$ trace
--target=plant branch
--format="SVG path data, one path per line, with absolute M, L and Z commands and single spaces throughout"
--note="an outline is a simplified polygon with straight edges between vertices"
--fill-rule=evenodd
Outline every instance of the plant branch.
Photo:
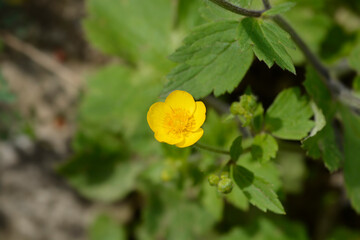
M 270 9 L 271 8 L 271 4 L 270 4 L 269 0 L 262 0 L 264 6 L 266 10 Z
M 260 17 L 265 10 L 251 10 L 243 8 L 240 7 L 229 2 L 225 0 L 209 0 L 212 2 L 225 9 L 237 14 L 249 17 Z
M 195 146 L 201 149 L 216 153 L 227 155 L 230 155 L 230 152 L 225 150 L 217 149 L 211 146 L 204 145 L 199 143 L 196 143 Z

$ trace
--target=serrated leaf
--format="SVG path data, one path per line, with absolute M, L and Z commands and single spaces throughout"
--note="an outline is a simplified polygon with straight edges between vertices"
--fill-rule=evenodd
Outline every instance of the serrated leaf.
M 256 176 L 250 171 L 242 166 L 237 165 L 232 167 L 232 175 L 235 182 L 244 193 L 247 197 L 250 203 L 254 205 L 260 209 L 265 212 L 269 210 L 279 214 L 285 214 L 284 209 L 276 194 L 273 190 L 270 184 L 264 180 Z
M 271 159 L 276 157 L 276 154 L 278 150 L 278 145 L 275 139 L 270 135 L 265 133 L 257 134 L 254 138 L 253 144 L 251 148 L 251 152 L 253 159 L 254 159 L 263 163 L 267 162 Z
M 96 219 L 90 228 L 90 232 L 89 234 L 90 240 L 125 240 L 126 236 L 124 228 L 120 227 L 116 221 L 105 215 L 101 215 L 96 218 Z
M 283 13 L 288 11 L 296 5 L 296 3 L 294 2 L 286 2 L 281 4 L 273 6 L 272 7 L 272 8 L 266 11 L 263 15 L 268 16 L 272 16 Z
M 226 92 L 231 92 L 240 82 L 250 66 L 252 62 L 253 56 L 250 50 L 244 48 L 243 38 L 240 39 L 237 33 L 238 22 L 234 21 L 223 21 L 209 24 L 203 26 L 194 31 L 184 42 L 184 46 L 178 49 L 174 54 L 169 57 L 173 60 L 180 63 L 167 77 L 170 81 L 165 85 L 163 93 L 166 94 L 176 89 L 188 91 L 196 98 L 200 98 L 210 94 L 213 90 L 216 97 Z
M 282 139 L 295 140 L 300 140 L 308 135 L 309 131 L 313 128 L 314 122 L 310 119 L 313 115 L 313 113 L 308 100 L 305 96 L 301 96 L 299 88 L 291 88 L 283 91 L 278 95 L 273 103 L 266 112 L 265 121 L 266 126 L 271 132 L 275 136 Z
M 236 138 L 233 142 L 230 148 L 230 155 L 232 160 L 237 161 L 241 154 L 243 150 L 242 147 L 242 136 L 240 136 Z
M 332 124 L 332 119 L 335 113 L 336 105 L 333 101 L 330 93 L 313 68 L 308 68 L 304 85 L 307 91 L 324 114 L 326 120 L 326 124 L 321 131 L 317 132 L 310 137 L 304 140 L 301 146 L 306 150 L 308 155 L 316 159 L 322 157 L 325 165 L 330 171 L 334 171 L 339 168 L 342 160 L 342 155 L 337 145 L 335 133 Z M 316 119 L 316 113 L 315 115 L 315 121 Z
M 344 152 L 345 156 L 344 165 L 344 176 L 346 189 L 352 205 L 356 212 L 360 214 L 360 173 L 359 175 L 360 163 L 359 159 L 360 153 L 360 117 L 351 112 L 351 110 L 343 106 L 341 108 L 341 113 L 344 129 Z
M 265 62 L 269 66 L 267 67 L 272 67 L 274 63 L 277 63 L 282 69 L 286 69 L 295 74 L 295 68 L 292 62 L 292 60 L 287 50 L 293 48 L 294 44 L 287 33 L 275 24 L 271 22 L 259 20 L 252 18 L 246 18 L 241 21 L 241 25 L 244 30 L 247 34 L 253 44 L 253 50 L 258 59 Z

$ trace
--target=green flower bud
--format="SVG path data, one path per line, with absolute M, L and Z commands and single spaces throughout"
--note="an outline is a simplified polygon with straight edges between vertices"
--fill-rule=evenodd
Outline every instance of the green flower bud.
M 221 179 L 224 179 L 229 178 L 229 172 L 225 171 L 221 173 Z
M 256 100 L 256 97 L 252 95 L 245 95 L 247 94 L 240 96 L 240 100 L 241 101 L 232 103 L 230 110 L 233 115 L 237 115 L 241 121 L 244 127 L 250 125 L 251 121 L 253 120 L 256 109 L 258 104 Z
M 218 184 L 218 191 L 221 193 L 227 194 L 231 192 L 233 187 L 233 183 L 231 179 L 229 178 L 224 178 L 220 180 Z
M 208 177 L 208 181 L 211 186 L 217 186 L 219 182 L 219 180 L 220 180 L 218 176 L 214 174 L 212 174 Z

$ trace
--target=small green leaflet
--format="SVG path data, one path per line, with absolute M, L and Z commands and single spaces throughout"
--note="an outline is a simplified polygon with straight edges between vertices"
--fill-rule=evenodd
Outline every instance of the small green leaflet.
M 360 163 L 359 159 L 360 153 L 360 117 L 355 115 L 347 107 L 341 106 L 341 112 L 345 134 L 344 135 L 344 151 L 345 155 L 344 168 L 344 172 L 345 184 L 347 191 L 349 197 L 353 207 L 357 213 L 360 213 L 360 173 L 359 175 Z
M 278 145 L 275 139 L 270 135 L 265 133 L 262 133 L 255 136 L 251 150 L 251 153 L 254 160 L 260 161 L 260 163 L 264 163 L 269 161 L 271 159 L 276 157 L 276 154 L 278 150 Z
M 285 214 L 284 209 L 276 194 L 273 190 L 270 184 L 261 178 L 255 176 L 252 172 L 245 168 L 236 164 L 235 166 L 232 166 L 232 175 L 234 180 L 237 185 L 244 193 L 250 202 L 250 203 L 254 205 L 260 209 L 265 212 L 269 210 L 275 213 L 281 214 Z
M 272 135 L 282 139 L 293 140 L 300 140 L 307 136 L 310 131 L 314 126 L 314 122 L 309 119 L 313 116 L 313 112 L 310 106 L 309 101 L 305 96 L 301 96 L 299 88 L 291 88 L 283 91 L 277 96 L 275 100 L 266 113 L 265 120 L 266 127 L 271 131 Z
M 240 82 L 252 63 L 253 57 L 250 49 L 243 47 L 243 39 L 239 38 L 237 30 L 238 22 L 234 21 L 222 21 L 208 24 L 202 26 L 196 30 L 185 39 L 183 46 L 170 56 L 171 60 L 180 63 L 168 76 L 169 82 L 165 85 L 163 93 L 166 94 L 176 89 L 188 91 L 196 98 L 200 98 L 209 94 L 213 91 L 216 96 L 220 95 L 226 92 L 231 92 Z
M 232 144 L 230 150 L 230 155 L 232 159 L 232 160 L 237 161 L 241 154 L 243 150 L 242 147 L 242 136 L 240 136 L 236 138 Z
M 296 3 L 292 2 L 287 2 L 285 3 L 284 3 L 277 5 L 274 6 L 263 14 L 263 15 L 267 16 L 271 16 L 283 13 L 288 11 L 296 5 Z
M 252 18 L 246 18 L 241 21 L 240 31 L 239 35 L 250 39 L 249 43 L 258 59 L 265 62 L 269 66 L 267 67 L 272 67 L 275 61 L 282 69 L 286 69 L 295 74 L 295 68 L 293 64 L 292 60 L 289 54 L 286 49 L 295 49 L 295 46 L 290 37 L 287 33 L 275 24 L 271 22 L 267 21 L 260 20 Z

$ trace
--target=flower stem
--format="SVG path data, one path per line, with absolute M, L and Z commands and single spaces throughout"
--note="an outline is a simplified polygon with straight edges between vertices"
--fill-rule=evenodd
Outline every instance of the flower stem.
M 195 146 L 201 149 L 216 153 L 220 154 L 229 155 L 230 155 L 230 152 L 225 150 L 217 149 L 211 146 L 206 145 L 198 143 L 196 143 Z

